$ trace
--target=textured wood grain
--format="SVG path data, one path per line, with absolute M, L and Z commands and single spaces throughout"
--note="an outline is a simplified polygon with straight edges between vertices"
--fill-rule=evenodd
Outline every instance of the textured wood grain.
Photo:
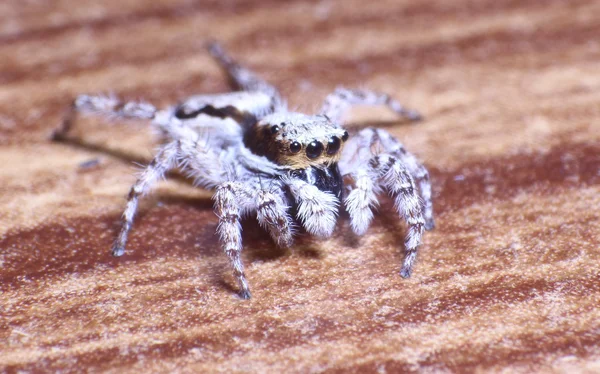
M 466 372 L 600 372 L 600 146 L 599 1 L 434 0 L 228 1 L 147 1 L 135 0 L 26 2 L 6 0 L 0 4 L 0 372 L 84 371 L 131 372 Z M 383 108 L 357 110 L 352 115 L 354 129 L 377 123 L 399 137 L 432 170 L 437 228 L 426 235 L 412 279 L 399 278 L 404 226 L 384 202 L 371 230 L 362 238 L 353 237 L 345 216 L 329 241 L 300 236 L 291 251 L 278 250 L 252 219 L 244 223 L 245 260 L 254 298 L 245 302 L 234 297 L 234 282 L 214 235 L 216 223 L 209 194 L 178 178 L 164 183 L 143 203 L 126 256 L 115 260 L 109 253 L 127 192 L 137 170 L 132 161 L 147 162 L 156 143 L 144 124 L 112 124 L 92 119 L 82 121 L 78 136 L 86 145 L 52 143 L 48 137 L 76 93 L 109 92 L 166 106 L 193 93 L 227 91 L 226 80 L 202 47 L 208 39 L 220 39 L 234 55 L 280 87 L 295 108 L 312 111 L 336 85 L 363 86 L 386 91 L 425 114 L 426 121 L 406 127 Z

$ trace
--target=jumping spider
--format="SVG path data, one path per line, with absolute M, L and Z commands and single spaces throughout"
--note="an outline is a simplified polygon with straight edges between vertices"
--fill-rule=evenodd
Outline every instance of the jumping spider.
M 309 233 L 321 237 L 330 237 L 336 224 L 339 206 L 342 202 L 349 215 L 352 229 L 357 234 L 364 234 L 373 218 L 372 208 L 378 206 L 377 195 L 384 188 L 394 197 L 396 210 L 409 224 L 405 242 L 406 255 L 400 274 L 404 277 L 410 276 L 423 230 L 434 228 L 430 183 L 427 170 L 397 140 L 384 130 L 371 128 L 363 129 L 351 138 L 342 126 L 341 117 L 353 104 L 386 105 L 398 114 L 413 120 L 419 120 L 419 114 L 405 108 L 387 95 L 364 90 L 338 89 L 327 97 L 318 115 L 308 115 L 289 111 L 277 89 L 231 59 L 217 43 L 210 43 L 208 49 L 239 91 L 225 94 L 192 96 L 176 106 L 161 110 L 148 103 L 123 102 L 113 97 L 81 95 L 74 102 L 70 114 L 55 134 L 56 139 L 64 138 L 74 122 L 74 115 L 79 112 L 96 113 L 124 119 L 147 119 L 161 132 L 165 142 L 130 190 L 120 232 L 112 248 L 113 255 L 122 256 L 140 198 L 170 170 L 176 168 L 192 177 L 198 186 L 214 189 L 215 210 L 219 220 L 217 232 L 239 283 L 241 297 L 247 300 L 251 296 L 240 256 L 242 245 L 240 216 L 255 212 L 258 221 L 280 247 L 291 246 L 297 222 Z

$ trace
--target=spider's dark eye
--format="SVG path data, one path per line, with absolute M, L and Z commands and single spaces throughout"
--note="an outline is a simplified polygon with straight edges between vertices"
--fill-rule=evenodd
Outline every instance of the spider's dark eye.
M 295 141 L 290 144 L 290 151 L 293 153 L 298 153 L 301 149 L 301 144 L 299 142 Z
M 330 155 L 334 155 L 340 148 L 341 143 L 339 138 L 335 136 L 334 136 L 329 139 L 327 147 L 327 154 Z
M 308 158 L 313 159 L 314 159 L 320 156 L 324 148 L 322 143 L 317 141 L 312 141 L 314 142 L 309 143 L 306 149 L 306 154 Z
M 273 126 L 272 126 L 270 130 L 271 130 L 271 134 L 276 134 L 278 131 L 279 133 L 280 127 L 276 125 L 275 125 Z
M 344 142 L 348 140 L 349 136 L 348 132 L 346 131 L 344 131 L 344 133 L 342 137 L 342 141 L 344 141 Z

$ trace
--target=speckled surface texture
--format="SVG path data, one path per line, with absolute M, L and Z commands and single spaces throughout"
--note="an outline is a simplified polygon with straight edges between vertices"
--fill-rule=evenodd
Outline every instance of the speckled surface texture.
M 600 78 L 600 1 L 428 0 L 333 1 L 183 0 L 32 1 L 6 0 L 0 4 L 0 372 L 299 372 L 600 372 Z M 438 228 L 426 234 L 412 279 L 398 277 L 404 228 L 385 200 L 367 236 L 355 238 L 344 215 L 330 240 L 301 237 L 290 251 L 278 250 L 253 220 L 244 221 L 244 259 L 255 298 L 245 302 L 234 297 L 235 283 L 214 234 L 217 222 L 208 192 L 196 189 L 180 177 L 163 183 L 143 203 L 126 255 L 115 260 L 109 253 L 127 193 L 138 169 L 133 162 L 148 162 L 156 143 L 144 123 L 120 124 L 91 119 L 83 120 L 73 142 L 55 144 L 48 139 L 76 93 L 112 92 L 129 99 L 144 98 L 158 105 L 168 105 L 194 93 L 227 91 L 227 81 L 202 47 L 208 39 L 220 39 L 233 55 L 279 86 L 294 108 L 311 111 L 339 84 L 383 90 L 424 113 L 426 121 L 407 126 L 382 107 L 352 112 L 352 129 L 375 124 L 393 133 L 431 169 Z

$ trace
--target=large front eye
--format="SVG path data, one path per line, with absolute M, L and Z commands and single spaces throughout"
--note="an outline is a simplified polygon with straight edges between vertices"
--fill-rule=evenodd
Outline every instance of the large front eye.
M 313 159 L 318 158 L 321 154 L 324 148 L 322 143 L 317 141 L 312 141 L 314 142 L 309 143 L 307 147 L 306 148 L 306 154 L 308 158 Z
M 339 138 L 335 136 L 333 136 L 329 139 L 327 147 L 327 154 L 329 155 L 333 155 L 339 151 L 341 143 Z

